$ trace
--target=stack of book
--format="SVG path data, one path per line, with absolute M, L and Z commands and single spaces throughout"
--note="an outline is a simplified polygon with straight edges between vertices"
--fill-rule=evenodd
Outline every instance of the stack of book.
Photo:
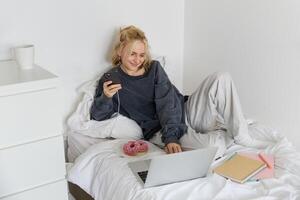
M 236 153 L 220 165 L 215 168 L 214 172 L 222 176 L 230 179 L 234 181 L 239 183 L 243 183 L 249 180 L 258 180 L 268 178 L 272 178 L 274 175 L 274 159 L 272 155 L 267 155 L 263 153 L 256 154 L 250 153 Z

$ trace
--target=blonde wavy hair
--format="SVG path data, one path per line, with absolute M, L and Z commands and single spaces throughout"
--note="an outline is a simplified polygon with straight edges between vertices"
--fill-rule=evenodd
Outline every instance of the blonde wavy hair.
M 112 62 L 113 66 L 117 66 L 121 64 L 121 58 L 118 54 L 119 51 L 127 45 L 133 44 L 133 42 L 138 41 L 140 41 L 144 43 L 145 47 L 145 59 L 142 65 L 141 64 L 141 68 L 143 68 L 147 71 L 149 70 L 151 62 L 151 54 L 150 56 L 148 41 L 143 31 L 136 27 L 132 25 L 124 28 L 120 30 L 117 42 L 112 52 Z

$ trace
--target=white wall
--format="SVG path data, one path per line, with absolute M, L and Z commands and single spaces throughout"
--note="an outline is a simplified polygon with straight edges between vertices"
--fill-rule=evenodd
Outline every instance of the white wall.
M 128 1 L 118 0 L 111 0 L 107 1 L 97 0 L 84 1 L 64 0 L 28 0 L 24 1 L 16 0 L 0 0 L 0 59 L 11 59 L 10 48 L 17 45 L 31 43 L 36 46 L 36 63 L 46 68 L 60 76 L 63 82 L 64 102 L 64 118 L 68 115 L 72 109 L 74 100 L 76 96 L 75 89 L 81 83 L 92 78 L 97 72 L 102 71 L 108 67 L 108 55 L 116 32 L 120 26 L 133 24 L 144 30 L 149 40 L 152 52 L 158 55 L 165 55 L 167 58 L 167 70 L 171 79 L 179 89 L 182 89 L 182 77 L 184 2 L 183 0 L 154 0 L 150 1 L 144 0 L 132 0 Z
M 230 72 L 235 80 L 245 113 L 249 116 L 275 128 L 287 135 L 300 149 L 300 136 L 297 129 L 297 123 L 300 119 L 300 91 L 297 87 L 300 83 L 298 66 L 300 62 L 300 27 L 299 23 L 300 13 L 300 0 L 247 0 L 243 1 L 235 0 L 220 1 L 210 0 L 169 0 L 159 1 L 135 0 L 127 1 L 117 0 L 103 1 L 99 0 L 83 1 L 59 0 L 0 0 L 0 59 L 11 59 L 10 48 L 17 45 L 31 43 L 36 46 L 36 63 L 59 75 L 62 79 L 64 96 L 64 118 L 71 112 L 76 95 L 75 89 L 80 83 L 91 78 L 97 73 L 106 69 L 108 65 L 108 54 L 116 31 L 119 26 L 133 24 L 141 28 L 146 32 L 153 52 L 158 55 L 166 55 L 168 59 L 167 70 L 171 79 L 179 89 L 185 88 L 186 93 L 193 91 L 199 83 L 207 74 L 218 70 Z M 182 86 L 182 67 L 184 66 L 184 85 Z M 183 66 L 183 44 L 184 43 L 184 64 Z
M 188 93 L 194 90 L 201 80 L 207 75 L 215 71 L 227 71 L 231 73 L 236 84 L 241 100 L 246 115 L 276 129 L 287 136 L 292 143 L 300 150 L 300 134 L 299 130 L 300 116 L 300 38 L 300 0 L 229 0 L 225 1 L 207 0 L 186 0 L 185 5 L 184 72 L 184 87 Z

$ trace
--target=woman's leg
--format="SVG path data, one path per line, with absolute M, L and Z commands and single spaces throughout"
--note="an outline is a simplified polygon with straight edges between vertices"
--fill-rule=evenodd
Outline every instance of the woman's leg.
M 248 125 L 246 120 L 243 115 L 238 95 L 234 84 L 229 73 L 214 73 L 206 78 L 200 86 L 189 98 L 185 106 L 187 122 L 196 132 L 207 133 L 207 132 L 221 129 L 225 129 L 230 136 L 234 139 L 236 143 L 247 146 L 260 147 L 266 146 L 265 144 L 250 137 L 248 133 Z
M 220 130 L 210 131 L 204 134 L 200 134 L 195 132 L 195 130 L 188 126 L 188 130 L 186 134 L 183 135 L 180 139 L 181 146 L 183 150 L 190 150 L 214 146 L 219 148 L 218 149 L 215 158 L 222 157 L 224 154 L 227 148 L 231 143 L 232 145 L 232 139 L 231 141 L 226 138 L 226 134 L 224 134 L 225 130 Z

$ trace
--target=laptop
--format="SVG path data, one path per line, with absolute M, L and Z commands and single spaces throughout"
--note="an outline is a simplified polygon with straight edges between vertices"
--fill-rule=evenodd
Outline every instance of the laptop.
M 157 156 L 147 160 L 142 160 L 128 163 L 129 168 L 130 168 L 137 179 L 144 188 L 162 185 L 177 182 L 189 180 L 206 176 L 210 166 L 214 158 L 217 151 L 217 147 L 209 147 L 206 148 L 188 151 L 172 154 Z

